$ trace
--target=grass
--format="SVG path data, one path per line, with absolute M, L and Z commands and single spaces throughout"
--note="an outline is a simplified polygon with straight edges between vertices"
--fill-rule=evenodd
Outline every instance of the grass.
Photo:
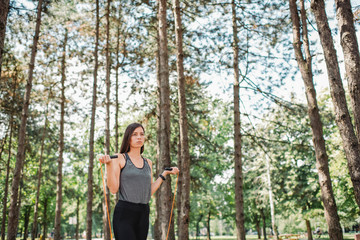
M 214 240 L 232 240 L 236 239 L 236 236 L 211 236 L 211 239 Z M 355 234 L 354 233 L 348 234 L 350 233 L 345 233 L 344 236 L 344 240 L 354 240 L 355 238 Z M 321 238 L 316 238 L 316 235 L 313 235 L 313 239 L 316 240 L 330 240 L 329 236 L 327 235 L 322 235 Z M 257 236 L 258 235 L 246 235 L 246 239 L 258 239 Z M 193 237 L 190 237 L 190 240 L 200 239 L 201 240 L 207 239 L 207 237 L 206 236 L 202 236 L 197 238 Z M 298 240 L 307 240 L 307 238 L 301 238 Z
M 233 240 L 237 239 L 236 236 L 211 236 L 211 239 L 214 240 Z M 355 234 L 353 233 L 345 233 L 344 236 L 344 240 L 354 240 L 355 236 L 354 238 Z M 322 235 L 321 238 L 316 238 L 316 235 L 313 235 L 313 239 L 316 240 L 330 240 L 329 236 L 327 235 Z M 246 235 L 246 239 L 250 240 L 253 239 L 258 239 L 257 236 L 258 235 Z M 190 237 L 190 240 L 200 239 L 201 240 L 207 239 L 207 237 L 206 236 L 202 236 L 197 238 L 195 237 Z M 307 238 L 301 238 L 298 240 L 307 240 Z M 17 238 L 17 240 L 21 240 L 24 238 Z M 36 240 L 40 240 L 38 237 Z M 32 239 L 30 238 L 28 238 L 28 240 Z M 46 240 L 49 240 L 47 237 Z M 268 239 L 270 240 L 269 237 Z
M 349 239 L 353 240 L 355 239 L 355 235 L 354 233 L 348 234 L 349 233 L 344 233 L 344 239 L 351 240 Z M 316 236 L 313 236 L 313 239 L 316 240 L 330 240 L 329 236 L 327 235 L 322 235 L 321 238 L 316 238 Z
M 237 239 L 236 236 L 211 236 L 211 239 L 214 240 L 232 240 Z M 192 240 L 199 239 L 203 240 L 208 238 L 206 236 L 202 236 L 197 238 L 195 237 L 191 237 L 188 239 Z

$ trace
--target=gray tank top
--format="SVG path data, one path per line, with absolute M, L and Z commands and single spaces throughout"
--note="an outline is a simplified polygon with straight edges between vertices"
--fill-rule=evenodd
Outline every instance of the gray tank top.
M 143 157 L 144 163 L 142 168 L 137 168 L 133 163 L 127 153 L 125 153 L 125 161 L 126 159 L 125 166 L 121 170 L 120 179 L 119 196 L 119 200 L 128 201 L 128 202 L 137 203 L 148 204 L 150 200 L 151 196 L 151 170 L 149 165 L 147 161 Z

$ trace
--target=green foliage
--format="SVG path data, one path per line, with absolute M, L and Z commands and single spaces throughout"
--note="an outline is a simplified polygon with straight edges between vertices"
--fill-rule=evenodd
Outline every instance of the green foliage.
M 246 230 L 255 229 L 255 223 L 261 220 L 261 213 L 265 213 L 266 225 L 270 227 L 269 193 L 265 159 L 266 155 L 272 160 L 270 170 L 276 217 L 280 232 L 305 232 L 304 219 L 311 219 L 312 225 L 326 229 L 321 202 L 310 127 L 305 106 L 298 100 L 285 101 L 272 90 L 281 88 L 285 82 L 298 81 L 296 73 L 297 67 L 292 55 L 292 47 L 289 41 L 290 29 L 286 1 L 253 1 L 236 1 L 237 7 L 240 43 L 242 151 Z M 62 41 L 66 27 L 69 32 L 69 42 L 67 48 L 65 140 L 63 195 L 62 234 L 73 238 L 75 227 L 68 219 L 75 217 L 79 200 L 80 232 L 85 230 L 89 135 L 93 79 L 95 39 L 95 2 L 86 0 L 79 1 L 61 0 L 47 3 L 42 25 L 36 62 L 27 129 L 26 157 L 21 188 L 21 211 L 19 229 L 24 229 L 24 214 L 31 209 L 30 224 L 33 220 L 33 206 L 35 202 L 42 134 L 45 127 L 43 175 L 40 190 L 39 223 L 42 227 L 47 223 L 47 233 L 51 232 L 54 223 L 59 130 L 60 64 Z M 195 236 L 206 226 L 209 217 L 211 231 L 220 234 L 232 234 L 235 227 L 235 209 L 233 147 L 233 104 L 231 99 L 232 51 L 231 11 L 229 1 L 182 1 L 187 106 L 191 163 L 190 233 Z M 119 122 L 120 142 L 126 126 L 133 122 L 141 122 L 145 127 L 146 139 L 144 156 L 152 160 L 154 170 L 157 163 L 157 96 L 156 69 L 157 37 L 156 1 L 127 1 L 112 2 L 110 27 L 112 64 L 111 77 L 111 102 L 115 103 L 115 69 L 118 59 L 120 108 Z M 23 6 L 14 2 L 8 21 L 2 77 L 0 83 L 0 145 L 1 150 L 0 185 L 0 199 L 4 199 L 5 165 L 10 153 L 10 184 L 16 159 L 18 131 L 33 34 L 36 3 L 24 2 Z M 334 191 L 342 224 L 349 228 L 359 217 L 340 137 L 335 123 L 329 94 L 321 93 L 319 99 Z M 95 156 L 104 153 L 105 89 L 105 1 L 100 1 L 100 22 L 98 92 L 95 137 Z M 169 7 L 168 21 L 169 61 L 171 92 L 171 164 L 176 166 L 178 158 L 179 126 L 175 47 L 174 20 Z M 103 191 L 99 163 L 95 158 L 94 169 L 93 233 L 99 235 L 102 230 L 102 214 Z M 111 107 L 111 152 L 115 153 L 114 103 Z M 11 148 L 9 144 L 9 122 L 12 116 L 14 124 Z M 223 86 L 217 89 L 217 98 L 210 88 L 218 81 L 222 81 Z M 155 221 L 154 199 L 152 199 L 151 224 Z M 117 33 L 119 29 L 120 51 L 116 57 Z M 112 207 L 115 202 L 115 196 L 111 196 Z M 46 115 L 49 121 L 44 127 Z M 210 80 L 204 80 L 206 75 L 210 76 Z
M 334 193 L 338 209 L 339 216 L 344 227 L 350 227 L 356 223 L 359 213 L 358 207 L 356 205 L 352 184 L 349 174 L 345 154 L 342 146 L 342 142 L 339 131 L 335 123 L 335 116 L 333 110 L 333 106 L 331 103 L 330 94 L 322 93 L 319 99 L 319 108 L 323 111 L 324 133 L 326 137 L 327 149 L 329 156 L 329 162 L 330 174 L 333 180 L 332 183 L 334 189 Z

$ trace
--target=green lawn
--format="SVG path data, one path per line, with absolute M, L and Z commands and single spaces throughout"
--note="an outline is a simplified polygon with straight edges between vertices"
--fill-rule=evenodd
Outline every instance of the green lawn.
M 236 236 L 211 236 L 211 239 L 214 240 L 232 240 L 236 239 Z M 207 239 L 207 237 L 206 236 L 202 236 L 197 238 L 191 238 L 191 237 L 188 239 L 192 240 L 199 239 L 204 240 L 202 239 Z
M 212 236 L 211 239 L 214 240 L 233 240 L 237 238 L 234 236 Z M 350 240 L 354 240 L 355 236 L 355 234 L 351 233 L 353 234 L 344 234 L 344 239 Z M 316 238 L 316 236 L 313 236 L 313 239 L 316 240 L 330 240 L 329 236 L 327 235 L 322 235 L 321 238 Z M 246 239 L 258 239 L 257 236 L 258 235 L 246 235 Z M 197 238 L 203 240 L 208 238 L 207 237 L 206 236 L 202 236 Z M 305 238 L 301 238 L 301 240 L 308 240 Z M 195 240 L 196 238 L 190 238 L 191 240 Z
M 345 232 L 344 237 L 344 239 L 354 240 L 355 239 L 355 235 L 354 233 L 350 234 L 346 234 Z M 316 238 L 314 235 L 313 238 L 315 240 L 330 240 L 329 236 L 327 235 L 322 235 L 321 238 Z
M 211 236 L 211 239 L 214 240 L 235 240 L 236 238 L 236 236 Z M 354 238 L 355 234 L 353 233 L 351 234 L 344 234 L 344 239 L 349 240 L 354 240 L 355 236 Z M 316 240 L 330 240 L 329 236 L 327 235 L 322 235 L 321 238 L 316 238 L 316 236 L 313 236 L 313 239 Z M 246 239 L 258 239 L 257 236 L 258 235 L 246 235 Z M 207 239 L 206 235 L 196 238 L 201 240 Z M 190 240 L 194 240 L 196 239 L 195 237 L 190 237 Z M 17 240 L 23 240 L 23 238 L 17 238 Z M 306 238 L 302 238 L 299 240 L 307 240 Z M 40 240 L 38 237 L 36 240 Z M 28 240 L 32 239 L 30 238 L 28 238 Z M 270 240 L 269 237 L 268 239 Z M 100 240 L 99 238 L 98 240 Z

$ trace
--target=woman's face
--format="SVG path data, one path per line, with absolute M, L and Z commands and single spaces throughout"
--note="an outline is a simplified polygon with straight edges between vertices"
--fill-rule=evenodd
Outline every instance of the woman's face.
M 144 144 L 145 137 L 143 128 L 141 127 L 137 127 L 132 134 L 130 141 L 130 147 L 133 148 L 141 148 Z

